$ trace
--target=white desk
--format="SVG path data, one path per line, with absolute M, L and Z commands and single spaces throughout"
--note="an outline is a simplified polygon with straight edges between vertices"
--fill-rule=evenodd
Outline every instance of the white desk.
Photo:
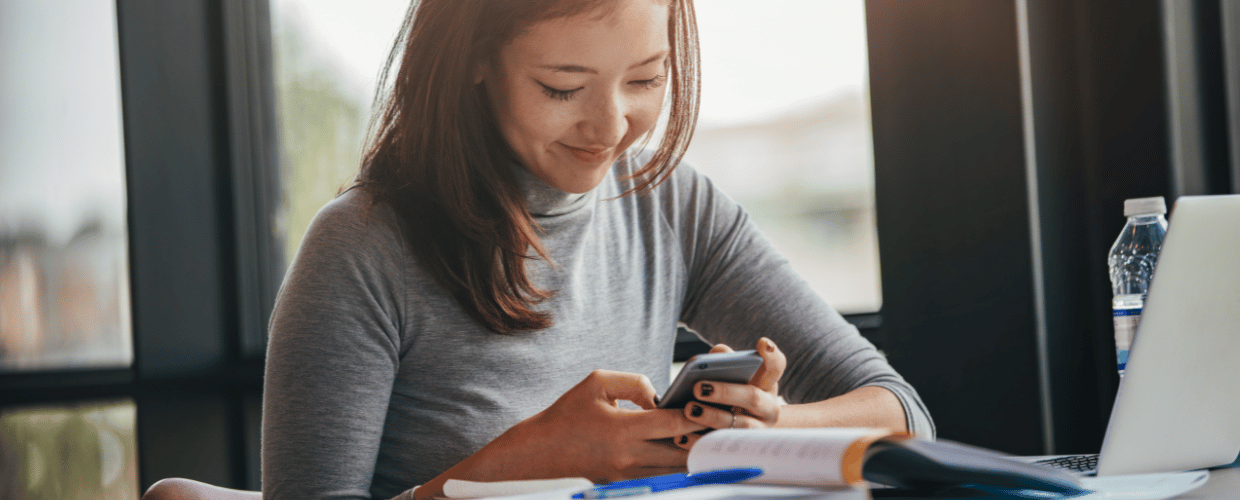
M 1207 484 L 1198 489 L 1173 498 L 1180 500 L 1216 500 L 1240 498 L 1240 467 L 1234 465 L 1211 470 L 1210 478 Z

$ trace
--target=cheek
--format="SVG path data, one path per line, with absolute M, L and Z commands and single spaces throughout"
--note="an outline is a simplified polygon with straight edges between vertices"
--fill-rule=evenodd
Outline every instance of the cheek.
M 502 135 L 510 147 L 519 153 L 528 153 L 529 143 L 535 140 L 540 129 L 537 124 L 546 120 L 542 115 L 546 110 L 528 92 L 524 92 L 520 82 L 510 73 L 502 70 L 488 74 L 488 93 L 494 112 L 494 118 Z
M 531 96 L 514 96 L 510 101 L 507 123 L 503 124 L 510 142 L 519 142 L 523 144 L 512 144 L 519 149 L 524 149 L 553 141 L 563 135 L 564 131 L 572 126 L 573 120 L 572 116 L 565 107 L 550 105 L 545 97 L 540 95 Z
M 630 136 L 638 136 L 651 130 L 656 125 L 662 110 L 663 100 L 663 95 L 660 94 L 640 100 L 630 113 L 630 121 L 631 125 Z

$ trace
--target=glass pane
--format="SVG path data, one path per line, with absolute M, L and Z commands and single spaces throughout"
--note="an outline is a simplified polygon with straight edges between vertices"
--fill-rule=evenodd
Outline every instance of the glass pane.
M 128 366 L 132 359 L 127 259 L 125 170 L 123 159 L 115 2 L 110 0 L 84 0 L 73 2 L 0 2 L 0 68 L 21 70 L 0 72 L 0 371 L 74 367 Z
M 98 403 L 70 406 L 13 409 L 0 410 L 0 498 L 135 500 L 139 497 L 135 433 L 135 407 L 131 401 L 112 403 Z
M 702 115 L 685 161 L 712 178 L 726 192 L 745 206 L 778 248 L 823 298 L 843 313 L 875 312 L 882 306 L 874 200 L 873 153 L 869 110 L 867 44 L 862 1 L 772 0 L 755 9 L 751 0 L 705 0 L 695 2 L 702 54 Z
M 349 182 L 357 172 L 374 89 L 389 49 L 398 32 L 409 4 L 408 0 L 369 0 L 365 2 L 340 2 L 336 0 L 273 0 L 271 6 L 277 103 L 281 126 L 283 198 L 275 227 L 285 235 L 287 263 L 291 261 L 313 215 Z

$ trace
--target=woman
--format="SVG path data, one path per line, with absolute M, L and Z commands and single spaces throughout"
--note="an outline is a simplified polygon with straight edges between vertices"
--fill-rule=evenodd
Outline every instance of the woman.
M 398 44 L 400 64 L 355 185 L 323 208 L 311 225 L 281 291 L 271 325 L 263 426 L 263 492 L 271 498 L 438 497 L 447 478 L 486 481 L 577 476 L 606 481 L 682 470 L 699 430 L 722 427 L 879 426 L 933 436 L 933 426 L 917 395 L 864 339 L 789 269 L 741 208 L 687 166 L 676 167 L 692 133 L 697 107 L 696 35 L 690 0 L 425 0 L 413 3 Z M 666 387 L 677 322 L 691 326 L 723 352 L 731 345 L 758 349 L 765 363 L 750 384 L 698 384 L 698 399 L 736 407 L 735 413 L 693 403 L 682 410 L 655 409 L 656 393 Z M 670 95 L 668 129 L 654 154 L 634 157 L 658 120 L 665 96 Z

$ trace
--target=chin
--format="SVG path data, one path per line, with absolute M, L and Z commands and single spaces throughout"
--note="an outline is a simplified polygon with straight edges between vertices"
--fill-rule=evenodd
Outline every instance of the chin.
M 601 163 L 585 164 L 575 161 L 560 161 L 541 170 L 554 175 L 538 176 L 547 184 L 562 191 L 575 194 L 581 194 L 592 190 L 602 183 L 616 159 L 613 158 Z
M 564 180 L 561 185 L 552 186 L 569 193 L 578 194 L 585 193 L 594 189 L 603 182 L 610 164 L 602 168 L 601 172 L 589 174 Z

